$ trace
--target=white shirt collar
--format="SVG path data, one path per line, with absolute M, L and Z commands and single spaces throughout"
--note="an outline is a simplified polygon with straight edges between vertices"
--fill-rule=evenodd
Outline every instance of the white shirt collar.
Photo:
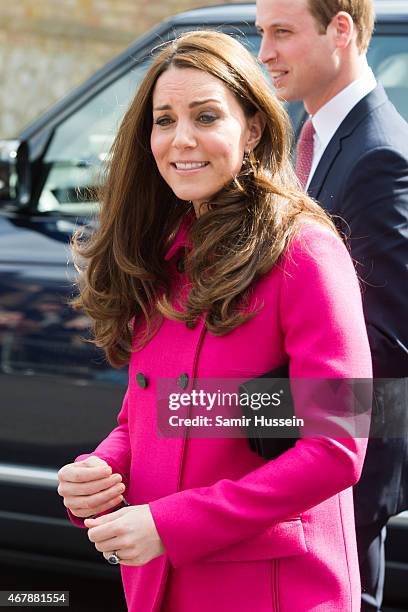
M 318 110 L 312 118 L 312 122 L 319 142 L 319 149 L 324 150 L 345 118 L 358 102 L 375 88 L 377 84 L 375 77 L 368 64 L 362 75 L 341 91 L 322 107 Z

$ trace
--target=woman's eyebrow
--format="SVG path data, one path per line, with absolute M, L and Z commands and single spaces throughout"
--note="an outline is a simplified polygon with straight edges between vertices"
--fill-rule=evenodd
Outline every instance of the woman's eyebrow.
M 189 104 L 189 108 L 193 108 L 193 107 L 205 104 L 209 102 L 215 102 L 219 104 L 221 104 L 221 102 L 219 99 L 213 98 L 209 98 L 207 99 L 197 100 L 192 102 Z
M 221 100 L 214 98 L 209 98 L 207 99 L 197 100 L 192 102 L 189 104 L 189 108 L 191 108 L 208 103 L 209 102 L 214 102 L 220 104 L 221 104 Z M 168 104 L 164 104 L 164 105 L 157 106 L 152 109 L 155 111 L 171 110 L 172 106 Z

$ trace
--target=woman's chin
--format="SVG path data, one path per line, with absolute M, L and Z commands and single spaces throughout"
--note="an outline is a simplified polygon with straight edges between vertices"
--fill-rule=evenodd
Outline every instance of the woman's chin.
M 203 202 L 208 200 L 211 196 L 207 194 L 204 195 L 200 193 L 188 191 L 180 190 L 176 191 L 174 191 L 175 195 L 181 200 L 188 201 L 190 201 L 194 203 L 198 203 Z

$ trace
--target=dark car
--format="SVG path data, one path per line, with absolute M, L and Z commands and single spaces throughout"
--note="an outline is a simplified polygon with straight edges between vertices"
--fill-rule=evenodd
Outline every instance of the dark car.
M 37 566 L 72 567 L 96 573 L 110 572 L 88 541 L 84 532 L 73 527 L 66 518 L 65 510 L 56 492 L 57 469 L 81 452 L 92 450 L 114 425 L 125 387 L 127 371 L 110 369 L 99 349 L 81 339 L 87 334 L 87 319 L 67 306 L 67 301 L 72 294 L 75 274 L 69 251 L 69 240 L 75 228 L 87 222 L 97 207 L 91 188 L 96 184 L 119 122 L 150 62 L 153 48 L 183 31 L 203 27 L 215 27 L 243 39 L 256 55 L 260 41 L 254 26 L 255 4 L 237 4 L 192 10 L 167 20 L 137 41 L 128 49 L 11 140 L 0 142 L 0 553 L 0 562 L 14 563 L 35 562 Z M 377 25 L 368 56 L 372 68 L 401 114 L 408 119 L 408 1 L 377 1 Z M 401 515 L 392 521 L 389 532 L 387 554 L 387 598 L 398 603 L 408 602 L 408 518 Z M 288 107 L 296 131 L 303 113 L 302 105 L 293 104 Z

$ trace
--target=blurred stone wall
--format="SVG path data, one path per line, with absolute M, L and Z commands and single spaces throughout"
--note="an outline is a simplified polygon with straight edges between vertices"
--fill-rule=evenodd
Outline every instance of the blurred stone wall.
M 203 5 L 218 4 L 218 0 L 133 0 L 0 0 L 0 138 L 13 136 L 26 124 L 54 102 L 83 81 L 98 68 L 122 51 L 137 37 L 169 15 Z

